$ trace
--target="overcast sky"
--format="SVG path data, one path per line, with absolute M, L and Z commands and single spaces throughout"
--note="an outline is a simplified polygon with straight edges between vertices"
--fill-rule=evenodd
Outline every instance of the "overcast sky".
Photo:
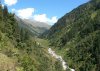
M 3 0 L 3 4 L 6 4 L 8 7 L 10 12 L 13 12 L 18 16 L 23 19 L 33 19 L 37 21 L 49 23 L 51 25 L 53 25 L 56 21 L 57 23 L 57 20 L 65 14 L 69 12 L 80 5 L 89 1 L 90 0 Z

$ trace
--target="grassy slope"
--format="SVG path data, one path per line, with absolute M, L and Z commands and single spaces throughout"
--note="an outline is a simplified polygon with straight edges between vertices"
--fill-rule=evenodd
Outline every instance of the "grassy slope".
M 42 46 L 41 48 L 40 44 L 39 46 L 37 42 L 34 42 L 34 38 L 31 38 L 31 40 L 32 41 L 28 40 L 29 43 L 27 44 L 30 44 L 31 41 L 31 45 L 32 46 L 28 47 L 26 46 L 22 48 L 21 49 L 19 45 L 16 49 L 14 42 L 13 44 L 12 41 L 12 40 L 8 38 L 5 34 L 1 32 L 0 35 L 1 36 L 0 43 L 0 71 L 8 71 L 6 70 L 12 71 L 10 70 L 17 71 L 54 71 L 58 70 L 54 67 L 58 65 L 55 65 L 55 64 L 57 61 L 51 57 L 48 53 L 47 48 L 45 48 Z M 40 40 L 44 42 L 45 42 L 44 40 Z M 46 43 L 42 44 L 44 45 Z
M 14 15 L 9 13 L 8 13 L 6 17 L 1 17 L 0 15 L 0 71 L 62 71 L 62 67 L 60 63 L 49 55 L 47 50 L 48 49 L 42 46 L 37 43 L 33 36 L 32 37 L 30 31 L 27 31 L 27 29 L 19 28 L 18 24 L 14 18 Z M 45 45 L 45 44 L 46 43 L 42 44 Z M 41 39 L 40 41 L 42 41 Z M 45 42 L 44 40 L 43 42 Z

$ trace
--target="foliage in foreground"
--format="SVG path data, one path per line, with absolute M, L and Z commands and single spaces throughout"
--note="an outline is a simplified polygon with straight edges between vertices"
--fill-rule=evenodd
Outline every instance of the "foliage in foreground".
M 42 47 L 39 45 L 37 43 L 34 38 L 28 30 L 24 28 L 20 28 L 20 27 L 14 18 L 14 14 L 8 13 L 7 8 L 5 5 L 6 9 L 5 10 L 4 8 L 2 12 L 2 7 L 0 9 L 1 14 L 0 17 L 0 71 L 61 71 L 62 69 L 62 67 L 60 63 L 57 63 L 58 61 L 52 58 L 48 53 L 46 48 Z M 59 67 L 61 68 L 56 68 Z

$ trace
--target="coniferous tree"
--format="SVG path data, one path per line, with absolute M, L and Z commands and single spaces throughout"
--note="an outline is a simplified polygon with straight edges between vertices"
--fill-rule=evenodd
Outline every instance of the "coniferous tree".
M 0 1 L 0 18 L 2 18 L 2 5 Z
M 8 9 L 6 5 L 4 5 L 3 14 L 4 17 L 7 17 L 8 13 Z

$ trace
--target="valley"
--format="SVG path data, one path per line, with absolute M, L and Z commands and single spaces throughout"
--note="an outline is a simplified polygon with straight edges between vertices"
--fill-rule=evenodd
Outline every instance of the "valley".
M 90 0 L 89 2 L 85 3 L 74 9 L 71 12 L 67 13 L 56 22 L 53 26 L 48 25 L 48 24 L 43 22 L 30 19 L 25 19 L 19 18 L 16 14 L 12 13 L 9 12 L 9 6 L 6 5 L 2 6 L 1 2 L 0 5 L 0 71 L 100 71 L 100 0 Z M 51 18 L 51 20 L 48 18 L 46 20 L 46 15 L 45 14 L 43 15 L 39 15 L 42 16 L 44 20 L 52 21 L 52 20 L 55 21 L 56 19 L 56 17 Z
M 59 63 L 60 61 L 64 71 L 67 71 L 65 70 L 70 71 L 76 71 L 74 69 L 68 68 L 70 67 L 66 64 L 68 63 L 64 61 L 62 57 L 63 56 L 56 55 L 58 54 L 54 53 L 56 52 L 51 49 L 52 48 L 54 47 L 49 46 L 49 44 L 48 40 L 39 38 L 35 38 L 38 45 L 42 46 L 42 47 L 46 48 L 46 52 L 47 50 L 48 52 L 51 56 L 52 57 L 59 61 Z M 56 49 L 54 49 L 54 50 L 55 50 Z

